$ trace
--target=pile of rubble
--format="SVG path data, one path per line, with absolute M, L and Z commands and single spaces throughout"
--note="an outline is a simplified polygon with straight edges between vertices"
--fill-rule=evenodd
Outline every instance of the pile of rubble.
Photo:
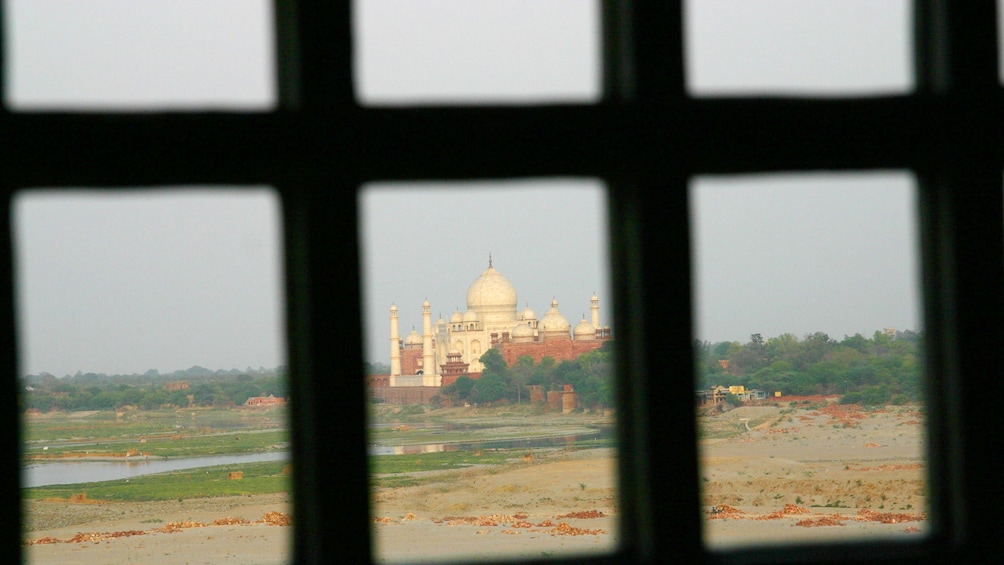
M 585 529 L 573 527 L 563 522 L 555 526 L 553 530 L 551 530 L 551 535 L 565 535 L 569 536 L 590 535 L 599 535 L 607 533 L 601 529 Z
M 719 506 L 714 506 L 707 512 L 710 514 L 709 519 L 739 519 L 744 517 L 744 513 L 740 510 L 734 507 L 727 505 L 717 505 Z
M 591 510 L 587 511 L 573 512 L 557 516 L 556 519 L 591 519 L 605 517 L 603 512 L 596 510 Z
M 292 517 L 288 514 L 273 511 L 265 514 L 262 519 L 261 522 L 274 526 L 288 526 L 292 525 Z
M 790 515 L 807 514 L 812 512 L 808 509 L 794 504 L 787 503 L 782 510 L 773 512 L 765 515 L 759 516 L 753 519 L 760 521 L 781 519 Z
M 816 518 L 809 518 L 800 521 L 794 524 L 795 526 L 808 527 L 839 526 L 844 526 L 847 519 L 844 515 L 837 514 L 827 515 Z
M 553 536 L 601 535 L 608 533 L 601 529 L 589 529 L 574 527 L 565 522 L 556 523 L 548 518 L 536 524 L 527 520 L 529 515 L 523 511 L 512 515 L 497 514 L 478 516 L 448 516 L 441 518 L 430 518 L 431 522 L 441 525 L 452 526 L 475 526 L 483 528 L 502 526 L 507 526 L 500 533 L 508 535 L 518 535 L 525 531 L 533 533 L 548 533 Z M 567 519 L 589 519 L 607 517 L 603 512 L 596 510 L 590 510 L 569 513 L 554 517 L 556 520 Z M 394 524 L 394 519 L 387 517 L 374 517 L 373 522 L 380 524 Z M 404 522 L 417 519 L 414 515 L 409 514 L 399 521 Z M 488 534 L 491 530 L 484 529 L 476 531 L 479 534 Z
M 859 420 L 867 419 L 868 415 L 861 411 L 860 405 L 850 404 L 846 405 L 832 404 L 818 409 L 818 412 L 829 416 L 832 422 L 842 425 L 845 428 L 856 428 L 859 424 Z
M 844 526 L 846 521 L 853 519 L 858 522 L 876 522 L 884 524 L 896 524 L 910 522 L 921 522 L 927 519 L 926 514 L 888 513 L 883 513 L 868 509 L 860 509 L 856 517 L 851 518 L 840 514 L 815 515 L 796 522 L 793 526 L 807 527 Z M 777 520 L 794 515 L 813 514 L 808 508 L 789 503 L 781 510 L 761 515 L 749 515 L 738 509 L 727 505 L 714 506 L 708 511 L 709 519 L 745 519 L 758 521 Z M 914 528 L 907 531 L 919 531 Z
M 885 524 L 895 524 L 909 522 L 926 521 L 926 514 L 892 513 L 882 513 L 868 509 L 860 509 L 855 520 L 861 522 L 868 521 L 879 522 Z
M 263 515 L 261 520 L 254 522 L 238 517 L 226 517 L 214 520 L 210 523 L 195 521 L 188 521 L 170 522 L 162 527 L 149 530 L 131 530 L 111 532 L 81 532 L 70 538 L 64 539 L 45 537 L 33 540 L 26 540 L 25 545 L 36 545 L 62 543 L 97 543 L 119 538 L 156 533 L 176 533 L 186 529 L 213 526 L 226 526 L 263 524 L 279 526 L 288 526 L 292 524 L 292 516 L 281 512 L 270 512 Z

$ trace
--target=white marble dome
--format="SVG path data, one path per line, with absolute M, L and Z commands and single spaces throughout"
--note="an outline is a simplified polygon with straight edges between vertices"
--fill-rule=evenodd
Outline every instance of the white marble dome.
M 477 322 L 478 318 L 477 313 L 473 310 L 469 310 L 463 314 L 462 318 L 462 322 Z
M 526 321 L 536 320 L 537 318 L 535 312 L 527 305 L 522 312 L 519 319 Z
M 458 309 L 451 315 L 450 319 L 450 323 L 461 323 L 463 320 L 463 315 Z
M 538 329 L 542 332 L 552 333 L 553 332 L 563 332 L 568 333 L 571 327 L 569 322 L 560 312 L 557 308 L 558 304 L 557 300 L 552 300 L 551 307 L 539 322 Z
M 575 340 L 587 340 L 595 338 L 596 329 L 591 322 L 587 321 L 583 315 L 582 320 L 574 327 L 573 333 Z
M 529 325 L 525 324 L 518 324 L 511 330 L 510 335 L 513 339 L 529 337 L 532 338 L 534 337 L 534 331 Z
M 516 289 L 499 271 L 490 266 L 470 285 L 467 294 L 467 308 L 482 312 L 490 312 L 511 311 L 514 317 L 518 299 Z
M 423 345 L 423 339 L 414 328 L 411 331 L 405 339 L 405 345 Z

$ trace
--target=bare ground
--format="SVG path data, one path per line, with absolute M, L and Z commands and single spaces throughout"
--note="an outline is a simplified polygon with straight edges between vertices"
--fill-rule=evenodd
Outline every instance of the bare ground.
M 798 541 L 846 541 L 877 537 L 913 539 L 926 533 L 926 468 L 923 452 L 923 420 L 916 407 L 891 407 L 872 411 L 830 404 L 743 408 L 701 419 L 702 429 L 739 429 L 738 435 L 701 440 L 701 478 L 706 544 L 713 549 Z M 375 489 L 371 497 L 376 562 L 435 562 L 452 557 L 499 556 L 531 558 L 611 551 L 619 544 L 615 452 L 609 449 L 535 451 L 533 458 L 504 468 L 486 467 L 424 475 L 420 486 Z M 279 563 L 287 561 L 290 528 L 257 523 L 268 512 L 290 512 L 287 495 L 252 496 L 150 503 L 83 504 L 27 502 L 25 540 L 52 538 L 62 543 L 26 545 L 28 561 L 92 564 L 137 562 L 204 563 Z M 184 527 L 170 533 L 163 530 L 170 522 L 212 522 L 231 517 L 253 522 Z M 77 536 L 132 531 L 140 534 L 117 536 Z

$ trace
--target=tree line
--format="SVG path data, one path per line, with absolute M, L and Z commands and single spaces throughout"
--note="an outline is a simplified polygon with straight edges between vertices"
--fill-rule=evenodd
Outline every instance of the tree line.
M 491 348 L 479 359 L 484 366 L 481 377 L 475 380 L 466 375 L 460 377 L 453 383 L 443 388 L 440 396 L 447 398 L 455 405 L 467 402 L 482 404 L 503 401 L 519 404 L 529 402 L 529 385 L 539 385 L 546 391 L 563 390 L 565 385 L 571 385 L 579 396 L 580 404 L 589 408 L 602 408 L 614 404 L 613 356 L 613 341 L 608 341 L 598 349 L 584 354 L 575 359 L 558 362 L 552 357 L 546 356 L 538 363 L 529 356 L 520 356 L 510 368 L 497 350 Z M 443 399 L 434 399 L 434 403 L 443 403 Z
M 287 397 L 286 371 L 284 366 L 273 369 L 262 369 L 251 374 L 244 372 L 216 374 L 210 371 L 208 375 L 195 376 L 190 379 L 178 379 L 175 372 L 167 376 L 153 375 L 122 375 L 112 376 L 89 373 L 59 379 L 50 374 L 30 375 L 22 378 L 19 405 L 22 412 L 33 409 L 45 412 L 55 410 L 109 410 L 127 406 L 134 406 L 144 409 L 154 409 L 164 407 L 217 407 L 241 405 L 250 397 L 272 395 L 278 397 Z M 168 384 L 184 381 L 189 388 L 175 388 Z
M 785 395 L 843 395 L 842 402 L 872 404 L 912 402 L 922 399 L 922 365 L 923 337 L 921 333 L 910 331 L 895 332 L 894 336 L 877 330 L 870 339 L 857 334 L 838 341 L 821 332 L 805 335 L 801 340 L 789 333 L 765 340 L 760 334 L 752 334 L 748 343 L 696 341 L 694 345 L 698 388 L 704 389 L 716 386 L 742 385 L 749 389 L 761 389 L 772 395 L 776 390 Z

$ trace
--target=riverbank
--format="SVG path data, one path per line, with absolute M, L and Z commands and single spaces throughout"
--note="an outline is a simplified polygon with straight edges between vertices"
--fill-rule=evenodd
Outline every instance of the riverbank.
M 200 564 L 235 563 L 279 564 L 289 562 L 291 528 L 280 525 L 291 512 L 291 499 L 287 493 L 248 496 L 186 499 L 181 501 L 72 503 L 37 500 L 24 501 L 25 562 L 94 565 L 122 562 L 163 562 Z
M 716 549 L 798 541 L 852 541 L 870 538 L 915 540 L 927 533 L 923 414 L 916 405 L 870 409 L 838 405 L 833 400 L 807 404 L 748 407 L 699 417 L 700 429 L 711 431 L 700 443 L 704 535 L 707 546 Z M 372 509 L 376 562 L 433 562 L 476 555 L 521 558 L 610 552 L 620 541 L 615 447 L 574 447 L 493 452 L 491 465 L 476 462 L 489 454 L 470 454 L 472 464 L 458 459 L 461 455 L 439 454 L 450 461 L 439 462 L 430 454 L 409 460 L 413 467 L 395 466 L 373 478 Z M 289 495 L 279 493 L 148 502 L 110 502 L 86 503 L 26 501 L 26 540 L 49 537 L 73 542 L 30 545 L 26 550 L 30 559 L 85 564 L 162 561 L 197 563 L 280 563 L 289 560 L 285 550 L 290 528 L 270 526 L 260 520 L 268 512 L 289 512 Z M 171 522 L 208 524 L 163 531 Z M 667 528 L 679 517 L 659 512 Z M 495 421 L 502 415 L 480 413 L 471 417 Z M 531 415 L 519 416 L 532 426 L 542 423 Z M 221 473 L 219 480 L 230 488 L 244 481 L 225 481 Z M 140 532 L 116 537 L 88 534 Z

